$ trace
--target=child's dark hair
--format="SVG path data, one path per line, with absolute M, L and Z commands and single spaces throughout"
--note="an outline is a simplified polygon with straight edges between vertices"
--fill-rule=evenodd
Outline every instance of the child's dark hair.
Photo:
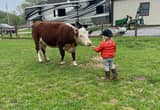
M 113 35 L 111 30 L 107 29 L 106 29 L 102 31 L 101 35 L 109 37 L 112 37 Z

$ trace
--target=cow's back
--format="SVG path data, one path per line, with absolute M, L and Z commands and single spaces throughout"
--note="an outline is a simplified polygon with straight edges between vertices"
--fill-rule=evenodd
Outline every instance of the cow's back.
M 39 21 L 35 23 L 34 23 L 32 27 L 32 32 L 34 40 L 35 39 L 40 38 L 38 39 L 42 38 L 42 39 L 47 45 L 52 46 L 63 45 L 67 43 L 71 43 L 75 42 L 74 36 L 75 32 L 74 34 L 74 30 L 73 28 L 69 26 L 64 23 L 60 22 L 47 22 Z

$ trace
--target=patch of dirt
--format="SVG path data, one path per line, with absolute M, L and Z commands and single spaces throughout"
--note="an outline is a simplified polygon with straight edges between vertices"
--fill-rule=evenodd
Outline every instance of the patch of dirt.
M 134 92 L 130 90 L 129 93 L 128 91 L 129 96 L 135 96 L 135 93 Z
M 98 62 L 102 62 L 104 60 L 99 56 L 95 56 L 90 58 L 92 59 L 90 60 Z
M 131 107 L 122 107 L 122 110 L 137 110 Z
M 137 80 L 142 81 L 149 79 L 145 76 L 138 76 L 133 79 Z
M 145 97 L 141 97 L 140 101 L 143 102 L 145 101 Z
M 94 56 L 89 58 L 90 60 L 90 62 L 85 64 L 80 64 L 79 67 L 84 67 L 82 68 L 89 67 L 95 67 L 102 68 L 103 66 L 102 61 L 104 60 L 99 56 Z
M 94 64 L 94 66 L 102 68 L 104 66 L 101 64 Z
M 142 88 L 136 88 L 135 91 L 139 93 L 141 93 L 145 90 Z
M 118 100 L 114 98 L 109 101 L 111 104 L 115 104 L 118 103 Z
M 104 66 L 100 63 L 90 63 L 92 62 L 85 64 L 80 64 L 79 67 L 84 67 L 82 68 L 87 67 L 95 67 L 102 68 Z

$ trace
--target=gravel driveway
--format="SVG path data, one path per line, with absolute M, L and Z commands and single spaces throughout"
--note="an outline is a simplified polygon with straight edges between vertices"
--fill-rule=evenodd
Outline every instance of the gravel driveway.
M 138 36 L 155 36 L 160 37 L 160 26 L 158 27 L 146 27 L 138 29 Z M 135 30 L 129 30 L 122 36 L 134 36 L 135 34 Z M 96 31 L 92 32 L 93 33 L 89 36 L 99 36 L 101 32 L 102 31 Z
M 160 27 L 145 27 L 147 28 L 142 28 L 138 29 L 138 36 L 159 36 L 160 38 Z M 135 32 L 134 30 L 129 30 L 122 36 L 134 36 Z

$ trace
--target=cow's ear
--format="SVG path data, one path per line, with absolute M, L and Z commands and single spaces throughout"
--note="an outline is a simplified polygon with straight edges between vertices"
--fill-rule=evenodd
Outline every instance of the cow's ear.
M 83 27 L 87 29 L 88 27 L 88 25 L 83 25 Z
M 88 32 L 90 35 L 93 31 L 94 30 L 89 30 Z
M 75 26 L 75 24 L 70 24 L 73 26 Z
M 78 22 L 76 22 L 75 25 L 75 27 L 79 28 L 78 29 L 82 28 L 82 25 Z

